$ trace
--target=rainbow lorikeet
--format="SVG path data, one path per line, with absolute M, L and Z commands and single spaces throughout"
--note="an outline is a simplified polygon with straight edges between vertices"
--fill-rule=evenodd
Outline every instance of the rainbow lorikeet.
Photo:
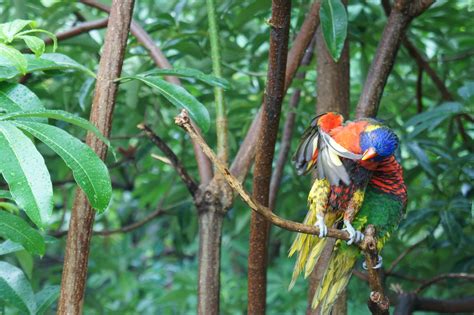
M 322 314 L 328 314 L 337 298 L 347 285 L 360 252 L 358 246 L 348 246 L 363 239 L 362 229 L 368 224 L 376 226 L 379 252 L 391 233 L 398 225 L 403 215 L 406 206 L 407 196 L 401 167 L 393 155 L 398 145 L 398 139 L 394 132 L 380 122 L 372 119 L 362 119 L 352 122 L 343 123 L 343 116 L 331 112 L 316 117 L 303 135 L 299 146 L 293 158 L 298 174 L 306 174 L 316 167 L 316 177 L 308 197 L 309 210 L 304 220 L 305 224 L 313 224 L 319 227 L 321 233 L 317 236 L 299 233 L 291 247 L 289 256 L 298 253 L 290 287 L 293 287 L 298 276 L 304 270 L 305 278 L 312 272 L 326 243 L 327 227 L 339 227 L 343 224 L 350 237 L 348 242 L 337 241 L 333 250 L 329 265 L 313 299 L 312 307 L 321 306 Z

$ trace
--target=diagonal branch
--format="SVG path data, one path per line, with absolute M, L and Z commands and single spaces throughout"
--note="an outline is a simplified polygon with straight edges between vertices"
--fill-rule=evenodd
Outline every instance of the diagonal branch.
M 465 280 L 474 281 L 474 274 L 462 273 L 448 273 L 444 274 L 441 274 L 431 279 L 424 281 L 413 293 L 418 294 L 430 286 L 438 282 L 448 279 L 461 279 Z
M 315 0 L 312 5 L 308 14 L 305 19 L 297 36 L 293 42 L 292 47 L 288 53 L 285 75 L 285 86 L 284 91 L 286 92 L 291 84 L 301 62 L 305 52 L 315 34 L 316 29 L 320 21 L 319 16 L 320 0 Z M 241 180 L 244 179 L 251 165 L 255 155 L 255 149 L 260 127 L 261 111 L 259 111 L 252 123 L 238 151 L 230 168 L 230 170 L 235 176 Z
M 161 50 L 156 45 L 154 41 L 148 33 L 137 23 L 132 19 L 130 28 L 130 32 L 136 37 L 137 41 L 143 45 L 145 49 L 149 52 L 150 56 L 158 67 L 164 69 L 171 69 L 172 67 L 168 60 Z M 207 184 L 211 181 L 213 174 L 210 162 L 199 148 L 197 144 L 193 142 L 193 147 L 194 149 L 200 177 L 201 184 Z M 110 7 L 95 0 L 80 0 L 80 2 L 89 6 L 110 14 Z M 165 76 L 165 79 L 169 82 L 174 84 L 181 85 L 181 81 L 175 76 Z M 198 128 L 195 129 L 200 132 Z
M 92 30 L 101 29 L 106 27 L 108 22 L 108 18 L 104 18 L 96 20 L 82 23 L 76 26 L 75 26 L 68 30 L 56 34 L 57 41 L 65 40 L 88 32 Z M 48 38 L 44 40 L 46 45 L 52 44 L 53 42 L 52 38 Z
M 194 197 L 198 188 L 198 186 L 194 180 L 187 171 L 182 163 L 176 155 L 166 143 L 166 142 L 157 135 L 153 131 L 150 127 L 145 124 L 140 124 L 136 127 L 144 131 L 147 136 L 166 156 L 169 160 L 172 166 L 173 166 L 190 193 Z
M 255 201 L 244 188 L 242 184 L 217 157 L 210 147 L 196 131 L 190 123 L 190 119 L 186 111 L 182 110 L 180 114 L 175 119 L 175 123 L 186 131 L 200 146 L 209 159 L 210 159 L 216 168 L 223 176 L 226 181 L 240 196 L 243 200 L 250 208 L 264 217 L 273 224 L 287 230 L 291 231 L 315 235 L 319 235 L 319 229 L 316 227 L 284 219 L 276 215 L 268 208 Z M 329 228 L 327 236 L 344 240 L 349 240 L 349 234 L 345 231 Z
M 363 91 L 360 97 L 356 111 L 356 118 L 367 117 L 372 117 L 376 115 L 386 82 L 391 71 L 400 45 L 404 35 L 405 31 L 412 19 L 424 12 L 435 0 L 415 0 L 411 1 L 405 0 L 396 0 L 392 8 L 372 63 L 369 70 Z

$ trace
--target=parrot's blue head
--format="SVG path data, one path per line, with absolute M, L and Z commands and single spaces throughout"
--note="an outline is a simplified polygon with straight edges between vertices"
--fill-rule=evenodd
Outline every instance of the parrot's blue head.
M 361 134 L 360 141 L 360 146 L 363 153 L 362 161 L 363 160 L 373 159 L 375 161 L 379 161 L 385 158 L 394 154 L 398 146 L 399 142 L 398 138 L 394 132 L 389 128 L 385 126 L 378 124 L 369 124 Z

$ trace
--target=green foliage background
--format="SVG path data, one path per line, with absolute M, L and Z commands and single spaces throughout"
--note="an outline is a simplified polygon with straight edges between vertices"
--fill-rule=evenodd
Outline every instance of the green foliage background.
M 384 93 L 378 117 L 384 120 L 397 131 L 402 143 L 399 155 L 404 167 L 409 191 L 408 215 L 383 252 L 386 268 L 406 248 L 420 240 L 426 239 L 394 269 L 397 275 L 387 278 L 387 287 L 408 292 L 420 285 L 414 280 L 427 279 L 443 272 L 474 272 L 474 209 L 472 205 L 474 169 L 472 121 L 461 118 L 468 141 L 462 138 L 455 118 L 464 113 L 472 115 L 474 96 L 474 13 L 467 1 L 440 0 L 411 24 L 407 36 L 427 58 L 455 98 L 455 102 L 443 103 L 439 92 L 427 75 L 423 74 L 423 112 L 417 113 L 416 86 L 418 66 L 402 47 Z M 133 232 L 93 237 L 84 314 L 193 314 L 196 308 L 197 266 L 197 215 L 189 194 L 171 167 L 152 158 L 151 153 L 160 154 L 135 126 L 145 120 L 169 144 L 196 177 L 197 170 L 190 141 L 172 121 L 178 111 L 161 96 L 141 82 L 134 81 L 120 86 L 112 132 L 112 144 L 118 151 L 119 162 L 108 159 L 114 190 L 109 210 L 97 216 L 95 230 L 116 229 L 141 219 L 160 205 L 167 210 L 165 214 Z M 225 94 L 228 108 L 230 150 L 233 157 L 260 104 L 265 85 L 269 33 L 266 21 L 270 15 L 270 0 L 222 0 L 217 4 L 225 78 L 230 81 L 231 87 Z M 202 1 L 137 0 L 133 18 L 148 31 L 175 67 L 188 67 L 211 73 L 211 64 L 206 11 Z M 226 314 L 244 314 L 246 302 L 246 272 L 250 210 L 238 199 L 227 215 L 223 231 L 221 313 Z M 348 9 L 351 64 L 351 113 L 354 109 L 386 20 L 379 1 L 351 0 Z M 300 280 L 292 291 L 286 291 L 294 262 L 285 257 L 294 234 L 272 227 L 268 281 L 268 314 L 302 314 L 306 306 L 307 283 Z M 35 19 L 41 28 L 57 33 L 75 25 L 80 17 L 92 20 L 104 17 L 103 13 L 72 1 L 0 1 L 0 21 L 8 21 L 16 18 Z M 85 73 L 58 73 L 52 77 L 34 73 L 28 80 L 28 86 L 41 98 L 46 108 L 66 110 L 87 118 L 90 107 L 91 81 Z M 22 268 L 33 283 L 36 292 L 47 285 L 60 285 L 65 238 L 47 244 L 46 255 L 42 258 L 25 257 L 26 253 L 5 255 L 5 260 Z M 58 157 L 39 144 L 55 184 L 54 221 L 46 235 L 67 228 L 75 189 L 70 171 Z M 301 221 L 306 211 L 306 195 L 310 186 L 310 178 L 297 176 L 288 162 L 281 187 L 276 210 L 283 217 Z M 101 29 L 59 43 L 58 52 L 66 54 L 90 69 L 96 70 L 104 33 Z M 300 134 L 315 112 L 315 97 L 318 92 L 314 60 L 304 81 L 295 81 L 289 93 L 298 87 L 304 91 L 298 110 L 296 134 Z M 147 53 L 131 36 L 122 75 L 132 75 L 156 68 Z M 440 298 L 461 297 L 474 291 L 474 284 L 452 279 L 431 287 L 422 295 Z M 354 277 L 349 286 L 349 314 L 366 314 L 367 284 Z M 200 82 L 183 79 L 185 88 L 207 107 L 214 122 L 213 88 Z M 293 1 L 291 39 L 295 36 L 309 7 L 309 1 Z M 211 145 L 215 145 L 215 125 L 204 136 Z M 286 117 L 289 97 L 285 97 L 282 118 Z M 129 149 L 135 152 L 131 160 L 123 152 Z M 6 307 L 7 315 L 16 311 Z M 245 184 L 250 188 L 251 177 Z

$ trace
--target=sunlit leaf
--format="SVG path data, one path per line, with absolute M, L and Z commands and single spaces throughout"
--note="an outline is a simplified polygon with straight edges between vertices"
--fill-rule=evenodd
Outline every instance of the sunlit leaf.
M 0 300 L 4 301 L 7 304 L 15 307 L 20 310 L 24 314 L 36 314 L 37 307 L 34 294 L 30 284 L 22 271 L 18 268 L 6 262 L 0 261 Z
M 90 147 L 61 129 L 56 127 L 41 123 L 22 121 L 15 121 L 14 124 L 19 128 L 29 133 L 47 145 L 62 158 L 73 173 L 75 180 L 85 193 L 93 208 L 102 211 L 106 209 L 111 199 L 112 189 L 110 179 L 107 168 Z
M 17 70 L 18 75 L 19 74 L 24 74 L 27 72 L 28 62 L 24 55 L 13 47 L 0 43 L 0 56 L 1 56 L 7 60 L 9 64 L 5 65 L 8 67 L 10 65 L 13 70 Z M 1 63 L 0 66 L 2 66 Z
M 4 211 L 0 211 L 0 236 L 5 239 L 21 244 L 26 250 L 33 254 L 43 255 L 45 251 L 45 246 L 43 238 L 37 231 L 29 226 L 24 220 L 17 216 L 11 214 Z
M 53 194 L 51 180 L 43 158 L 37 150 L 31 140 L 11 123 L 3 120 L 0 124 L 0 156 L 2 156 L 2 163 L 0 163 L 0 171 L 8 185 L 13 198 L 18 205 L 26 212 L 29 217 L 37 226 L 42 227 L 48 222 L 52 211 L 52 200 Z

